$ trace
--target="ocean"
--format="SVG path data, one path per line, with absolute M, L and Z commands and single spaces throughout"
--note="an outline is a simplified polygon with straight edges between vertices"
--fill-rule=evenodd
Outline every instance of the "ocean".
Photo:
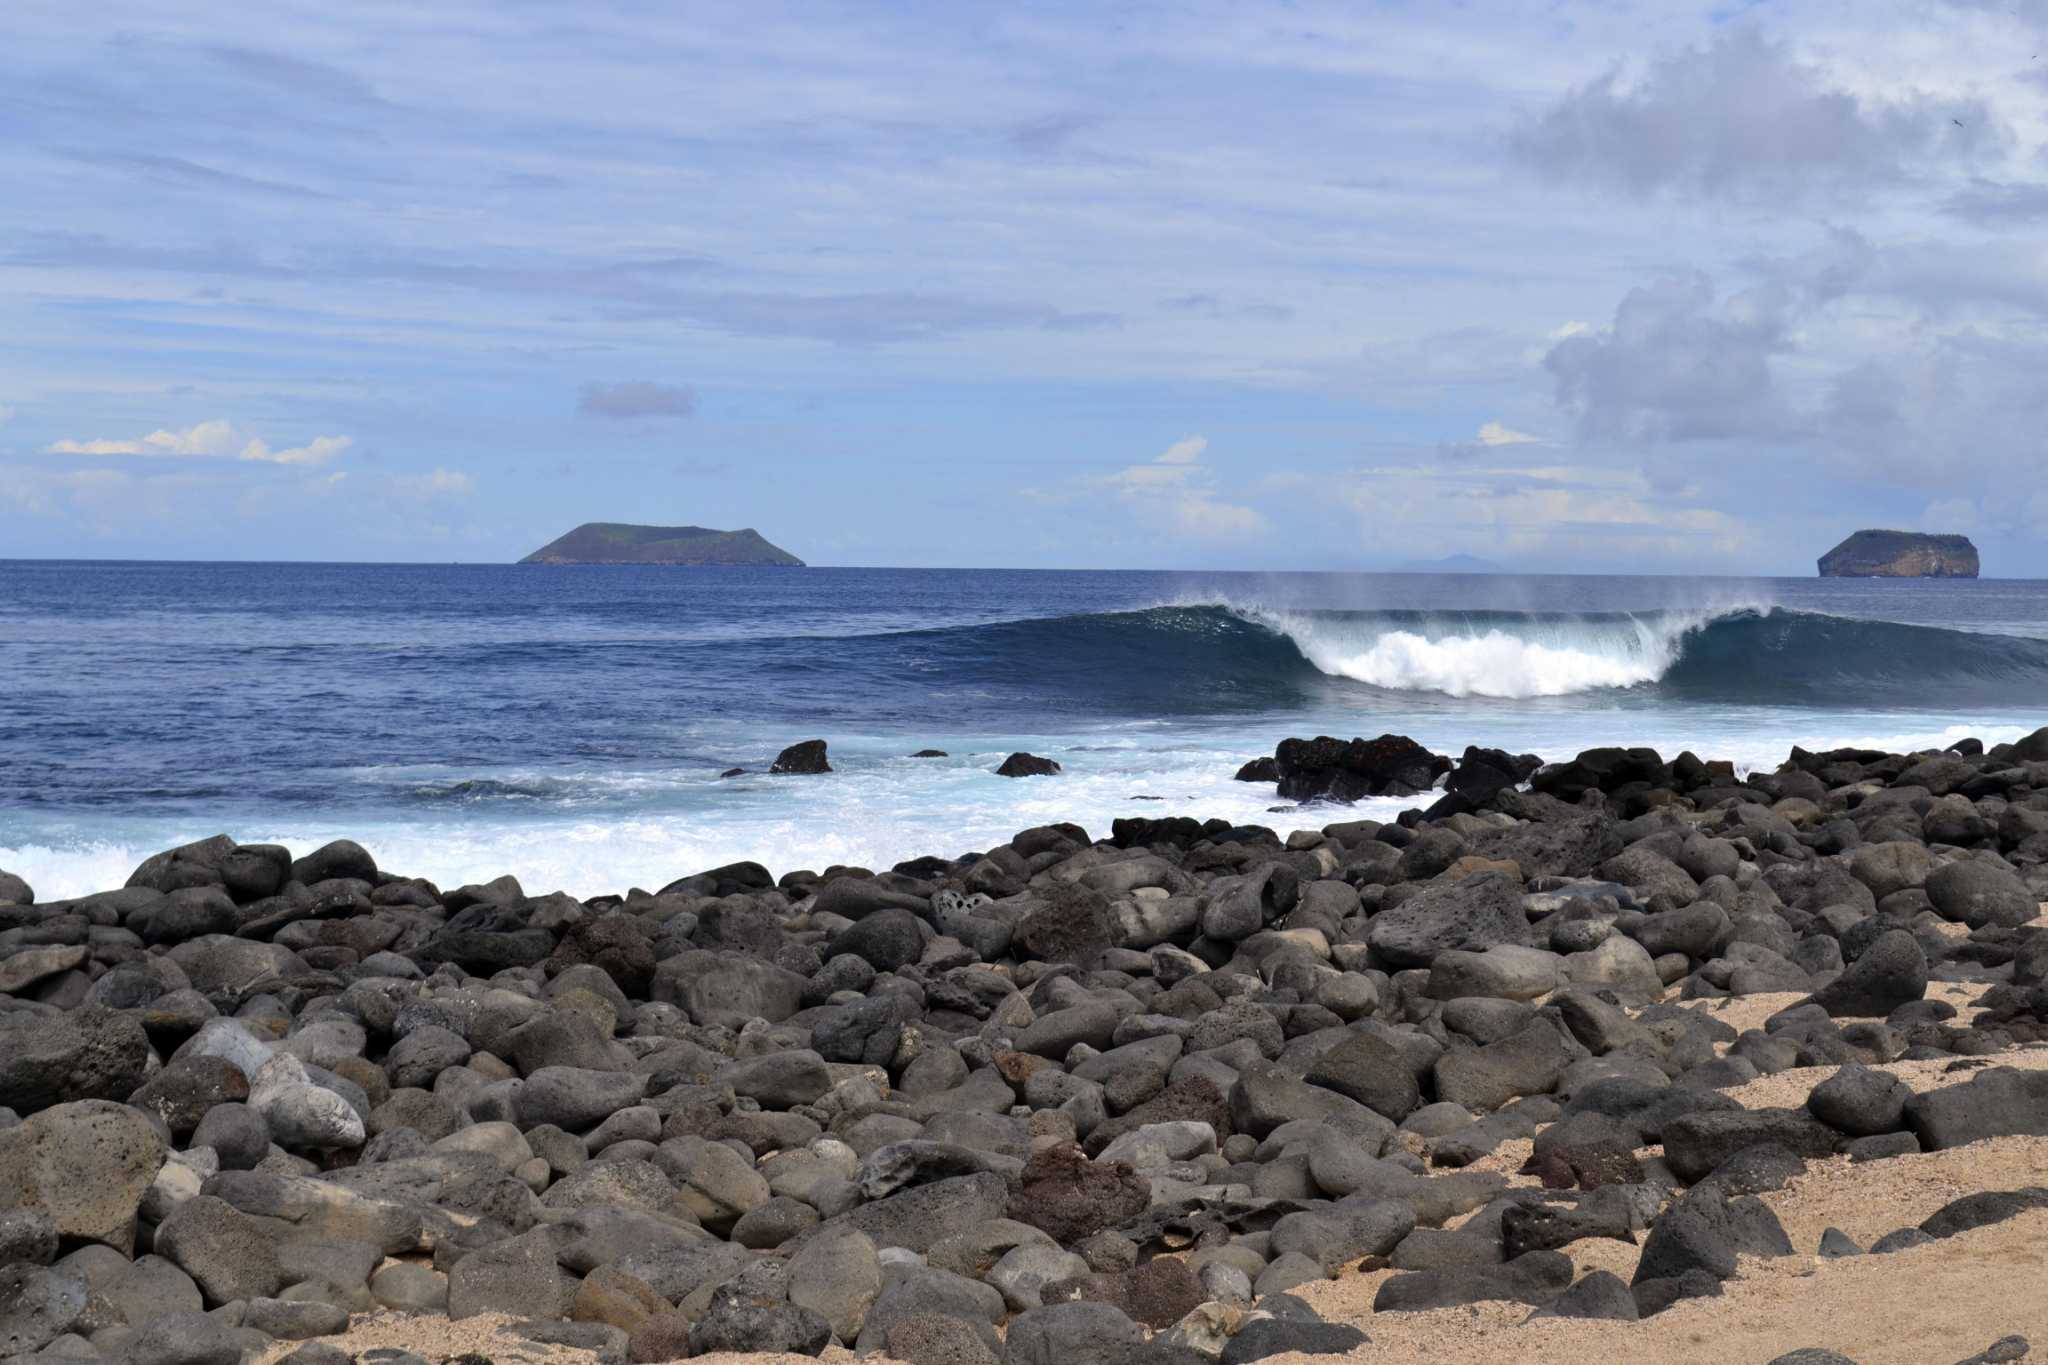
M 514 872 L 530 892 L 618 893 L 742 858 L 782 871 L 984 849 L 1037 822 L 1072 820 L 1101 835 L 1118 816 L 1184 814 L 1290 827 L 1330 817 L 1273 815 L 1274 788 L 1232 780 L 1238 766 L 1290 735 L 1400 733 L 1452 754 L 1473 743 L 1560 759 L 1597 744 L 1643 744 L 1770 768 L 1793 746 L 1938 747 L 1963 736 L 2008 740 L 2048 722 L 2048 582 L 987 571 L 0 561 L 0 863 L 50 899 L 119 885 L 147 853 L 219 832 L 303 851 L 338 836 L 363 842 L 384 867 L 454 885 Z M 772 777 L 763 770 L 786 743 L 827 739 L 834 774 Z M 1010 781 L 992 770 L 1015 749 L 1057 758 L 1061 776 Z M 1362 803 L 1383 819 L 1411 801 Z

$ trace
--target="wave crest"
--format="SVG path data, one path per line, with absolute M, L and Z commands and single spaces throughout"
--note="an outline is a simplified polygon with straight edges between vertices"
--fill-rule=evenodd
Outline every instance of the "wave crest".
M 1408 621 L 1252 611 L 1246 617 L 1286 636 L 1320 672 L 1390 690 L 1438 692 L 1449 696 L 1512 699 L 1560 696 L 1600 689 L 1632 687 L 1659 681 L 1680 657 L 1686 637 L 1709 619 L 1698 616 L 1551 618 L 1528 616 L 1509 624 L 1489 619 Z

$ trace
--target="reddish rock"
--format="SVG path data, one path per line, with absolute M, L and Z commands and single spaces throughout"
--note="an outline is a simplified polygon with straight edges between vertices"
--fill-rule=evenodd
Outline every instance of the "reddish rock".
M 1035 1153 L 1026 1164 L 1009 1216 L 1045 1232 L 1064 1246 L 1144 1212 L 1150 1205 L 1150 1183 L 1124 1162 L 1095 1163 L 1072 1143 L 1063 1143 Z

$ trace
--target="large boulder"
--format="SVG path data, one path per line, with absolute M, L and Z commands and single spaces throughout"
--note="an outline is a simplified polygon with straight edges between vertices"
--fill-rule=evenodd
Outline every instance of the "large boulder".
M 1521 907 L 1520 888 L 1502 872 L 1482 871 L 1450 885 L 1432 885 L 1371 919 L 1367 942 L 1380 957 L 1395 967 L 1430 966 L 1439 954 L 1453 949 L 1482 950 L 1495 944 L 1520 942 L 1528 930 L 1528 920 Z
M 1915 1095 L 1906 1105 L 1905 1120 L 1926 1150 L 1940 1150 L 2003 1135 L 2048 1136 L 2048 1072 L 2027 1072 L 2001 1067 L 1984 1071 L 1967 1083 Z
M 682 1007 L 694 1023 L 723 1026 L 738 1030 L 756 1018 L 777 1024 L 802 1009 L 805 978 L 780 966 L 741 954 L 692 950 L 660 962 L 650 985 L 653 1000 Z
M 557 1263 L 556 1253 L 545 1229 L 537 1230 L 470 1252 L 457 1262 L 448 1277 L 448 1316 L 455 1320 L 493 1311 L 523 1316 L 553 1316 L 565 1311 L 571 1286 Z
M 824 774 L 832 771 L 827 758 L 827 742 L 821 738 L 796 743 L 784 748 L 773 761 L 770 771 L 775 774 Z
M 1980 859 L 1961 859 L 1937 869 L 1926 879 L 1925 891 L 1936 912 L 1951 921 L 1960 922 L 1974 929 L 1990 926 L 2013 927 L 2031 922 L 2040 911 L 2036 896 L 2017 875 L 1997 863 Z
M 258 1069 L 249 1090 L 248 1107 L 265 1121 L 276 1144 L 292 1151 L 327 1151 L 360 1146 L 367 1135 L 363 1118 L 343 1095 L 314 1082 L 304 1063 L 290 1053 L 279 1052 Z
M 1435 1064 L 1434 1072 L 1438 1097 L 1472 1110 L 1492 1112 L 1516 1097 L 1546 1093 L 1555 1087 L 1573 1057 L 1558 1029 L 1539 1017 L 1511 1036 L 1478 1048 L 1446 1052 Z
M 1368 1033 L 1353 1033 L 1318 1056 L 1302 1077 L 1308 1083 L 1332 1090 L 1397 1123 L 1421 1106 L 1420 1086 L 1413 1070 L 1387 1043 Z
M 866 1316 L 882 1289 L 882 1270 L 874 1243 L 860 1231 L 839 1225 L 826 1229 L 804 1244 L 789 1260 L 788 1296 L 791 1303 L 821 1315 L 841 1341 L 851 1343 L 857 1339 Z
M 284 1284 L 284 1274 L 276 1248 L 259 1223 L 219 1198 L 201 1195 L 181 1203 L 157 1229 L 156 1252 L 186 1272 L 197 1283 L 211 1304 L 274 1296 Z
M 1574 803 L 1588 791 L 1611 793 L 1635 783 L 1643 783 L 1653 787 L 1668 786 L 1671 779 L 1670 769 L 1654 749 L 1605 747 L 1583 751 L 1570 761 L 1544 766 L 1531 775 L 1530 782 L 1535 791 Z
M 1009 1189 L 1003 1177 L 989 1172 L 940 1180 L 905 1190 L 878 1201 L 865 1204 L 823 1226 L 843 1226 L 864 1233 L 878 1248 L 902 1247 L 923 1254 L 939 1241 L 1006 1215 L 1009 1203 Z
M 1102 1303 L 1083 1301 L 1047 1305 L 1024 1312 L 1009 1322 L 1003 1365 L 1126 1365 L 1144 1342 L 1144 1330 L 1114 1306 Z
M 1928 966 L 1925 953 L 1914 934 L 1897 928 L 1879 935 L 1833 982 L 1816 992 L 1812 999 L 1832 1016 L 1886 1017 L 1896 1006 L 1924 998 L 1927 986 Z
M 1011 1201 L 1010 1218 L 1038 1228 L 1065 1246 L 1145 1211 L 1151 1203 L 1150 1182 L 1119 1161 L 1091 1161 L 1078 1147 L 1061 1144 L 1035 1153 L 1024 1167 L 1016 1197 Z
M 71 1329 L 86 1308 L 88 1293 L 86 1279 L 72 1269 L 19 1264 L 0 1266 L 0 1358 L 25 1359 Z
M 1279 743 L 1275 757 L 1279 776 L 1278 793 L 1284 799 L 1299 801 L 1321 800 L 1348 803 L 1369 796 L 1408 796 L 1429 790 L 1438 776 L 1449 771 L 1451 762 L 1406 737 L 1388 734 L 1373 740 L 1355 738 L 1347 742 L 1326 735 L 1307 740 L 1290 738 Z
M 144 1082 L 150 1058 L 150 1042 L 136 1016 L 97 1006 L 86 1006 L 65 1014 L 38 1014 L 25 1011 L 0 1014 L 0 1105 L 25 1115 L 67 1101 L 88 1099 L 123 1100 Z
M 44 1109 L 13 1128 L 0 1129 L 0 1213 L 12 1209 L 34 1210 L 46 1215 L 66 1242 L 97 1242 L 128 1255 L 133 1252 L 139 1205 L 165 1160 L 168 1148 L 158 1130 L 137 1110 L 103 1100 L 85 1100 Z

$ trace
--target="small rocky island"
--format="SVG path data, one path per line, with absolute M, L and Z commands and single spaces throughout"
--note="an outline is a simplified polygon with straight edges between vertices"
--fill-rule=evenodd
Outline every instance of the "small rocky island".
M 751 527 L 731 532 L 693 526 L 667 527 L 612 523 L 586 523 L 522 559 L 521 564 L 573 565 L 594 564 L 641 564 L 694 566 L 755 566 L 804 567 L 803 561 L 769 542 Z
M 1875 529 L 1857 530 L 1817 561 L 1820 577 L 1909 577 L 1976 578 L 1979 574 L 1979 556 L 1969 537 L 1958 534 L 1934 534 Z

